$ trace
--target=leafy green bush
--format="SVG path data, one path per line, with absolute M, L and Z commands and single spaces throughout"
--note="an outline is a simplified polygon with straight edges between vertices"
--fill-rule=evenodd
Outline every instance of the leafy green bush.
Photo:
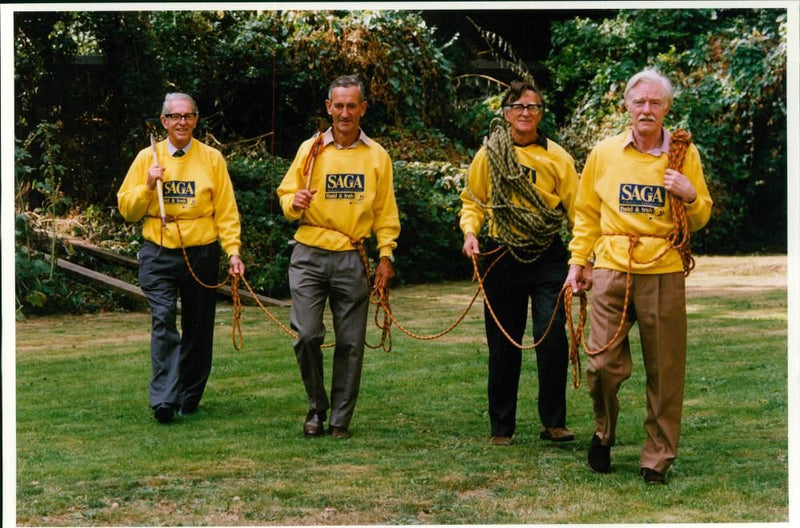
M 706 253 L 724 253 L 763 251 L 786 251 L 786 178 L 786 10 L 777 9 L 728 10 L 724 9 L 664 10 L 622 10 L 615 18 L 596 20 L 577 18 L 554 25 L 552 53 L 547 63 L 558 98 L 553 102 L 565 147 L 580 164 L 597 141 L 624 129 L 630 121 L 621 106 L 626 80 L 644 67 L 655 67 L 671 78 L 676 89 L 674 106 L 667 118 L 667 127 L 689 129 L 701 154 L 704 170 L 715 203 L 710 224 L 693 237 L 693 248 Z
M 250 157 L 238 155 L 228 159 L 228 168 L 232 179 L 242 223 L 242 257 L 246 266 L 246 278 L 252 287 L 260 293 L 275 297 L 282 297 L 288 295 L 288 266 L 291 249 L 289 243 L 297 226 L 285 221 L 277 196 L 276 191 L 291 162 L 280 158 L 265 156 L 264 158 Z
M 242 214 L 244 254 L 248 279 L 262 294 L 286 296 L 289 243 L 296 226 L 284 220 L 274 193 L 299 143 L 328 120 L 323 103 L 328 83 L 338 74 L 359 73 L 367 85 L 369 109 L 363 125 L 392 155 L 402 227 L 397 254 L 398 279 L 404 283 L 465 277 L 471 269 L 461 254 L 458 193 L 471 150 L 478 147 L 499 107 L 498 86 L 461 83 L 452 63 L 460 55 L 448 43 L 439 43 L 418 12 L 412 11 L 213 11 L 101 12 L 21 12 L 15 14 L 15 135 L 19 139 L 16 155 L 16 211 L 21 222 L 31 222 L 31 214 L 82 216 L 71 233 L 132 257 L 141 245 L 139 224 L 126 224 L 116 213 L 116 192 L 135 153 L 148 143 L 146 120 L 156 117 L 166 91 L 184 91 L 194 94 L 202 113 L 197 135 L 226 154 Z M 572 154 L 579 167 L 594 143 L 628 124 L 619 104 L 627 77 L 645 66 L 657 66 L 676 81 L 677 95 L 669 125 L 689 128 L 700 151 L 715 204 L 710 226 L 693 237 L 693 249 L 707 253 L 786 251 L 786 9 L 621 10 L 616 17 L 592 20 L 577 18 L 553 25 L 552 53 L 545 66 L 552 85 L 544 88 L 548 109 L 541 127 Z M 58 272 L 51 267 L 46 280 L 41 275 L 41 255 L 21 252 L 18 244 L 18 306 L 43 309 L 38 291 L 50 301 L 92 303 L 48 280 Z M 100 307 L 106 304 L 102 294 L 94 294 Z
M 425 163 L 397 161 L 394 165 L 395 192 L 400 213 L 401 229 L 396 256 L 396 273 L 401 282 L 414 283 L 471 277 L 472 265 L 461 253 L 463 238 L 459 225 L 459 214 L 461 207 L 459 194 L 463 188 L 466 171 L 465 166 L 455 166 L 446 162 L 433 162 Z

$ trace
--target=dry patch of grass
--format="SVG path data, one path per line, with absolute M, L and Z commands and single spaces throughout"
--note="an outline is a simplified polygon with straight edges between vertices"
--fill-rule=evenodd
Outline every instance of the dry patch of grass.
M 687 279 L 687 297 L 694 297 L 717 295 L 729 295 L 746 294 L 766 290 L 787 288 L 787 256 L 732 257 L 718 256 L 698 256 L 696 260 L 696 266 Z

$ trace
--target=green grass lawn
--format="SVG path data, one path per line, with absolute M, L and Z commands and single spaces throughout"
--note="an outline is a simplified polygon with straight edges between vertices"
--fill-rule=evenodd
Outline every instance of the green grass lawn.
M 19 525 L 251 525 L 788 522 L 787 290 L 785 257 L 711 258 L 701 258 L 688 283 L 689 347 L 683 429 L 679 455 L 665 486 L 645 486 L 638 474 L 645 411 L 643 370 L 634 327 L 634 376 L 623 385 L 617 445 L 612 449 L 613 474 L 593 474 L 584 461 L 592 429 L 591 405 L 585 386 L 568 389 L 568 424 L 578 439 L 558 446 L 538 440 L 534 351 L 525 352 L 515 442 L 511 447 L 490 447 L 486 395 L 487 355 L 480 302 L 454 331 L 437 341 L 412 340 L 395 329 L 392 352 L 367 350 L 361 393 L 348 440 L 302 437 L 302 426 L 307 404 L 289 339 L 256 308 L 244 308 L 244 348 L 237 352 L 231 342 L 231 307 L 222 304 L 218 312 L 214 367 L 199 413 L 166 426 L 156 423 L 148 406 L 147 386 L 150 374 L 148 316 L 142 313 L 38 318 L 16 324 L 16 520 Z M 394 313 L 406 327 L 419 334 L 432 334 L 448 326 L 468 303 L 475 285 L 465 282 L 398 288 L 391 293 Z M 272 310 L 282 321 L 288 321 L 288 308 Z M 377 343 L 379 332 L 371 326 L 367 340 Z M 329 379 L 331 353 L 326 353 L 326 374 Z

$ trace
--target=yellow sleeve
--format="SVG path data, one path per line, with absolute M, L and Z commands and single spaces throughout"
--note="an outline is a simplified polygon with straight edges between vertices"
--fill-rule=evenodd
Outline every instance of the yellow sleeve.
M 290 221 L 299 220 L 302 215 L 302 210 L 295 209 L 292 205 L 294 197 L 298 190 L 305 187 L 305 183 L 303 171 L 303 166 L 313 140 L 308 140 L 301 145 L 291 165 L 277 190 L 277 193 L 285 218 Z
M 597 240 L 601 236 L 600 217 L 601 204 L 599 195 L 595 191 L 595 173 L 597 160 L 596 151 L 591 151 L 579 181 L 577 192 L 574 201 L 574 224 L 569 249 L 571 253 L 569 264 L 576 264 L 584 267 L 592 255 L 594 246 Z
M 561 169 L 556 175 L 556 194 L 560 197 L 562 205 L 567 214 L 568 223 L 570 227 L 574 226 L 575 218 L 575 200 L 578 192 L 579 180 L 575 167 L 574 160 L 566 151 L 559 147 L 560 151 L 563 152 L 563 160 Z M 554 143 L 550 142 L 551 146 Z
M 240 236 L 241 230 L 240 217 L 232 184 L 224 158 L 219 152 L 215 152 L 213 160 L 213 173 L 217 182 L 214 198 L 214 217 L 218 229 L 221 246 L 228 256 L 239 255 L 241 246 Z
M 380 257 L 386 256 L 390 257 L 397 246 L 396 240 L 400 232 L 399 215 L 393 185 L 393 167 L 390 157 L 381 149 L 378 166 L 378 183 L 376 195 L 373 204 L 373 213 L 374 217 L 372 230 L 375 234 Z
M 489 170 L 485 152 L 485 148 L 481 147 L 475 156 L 469 168 L 466 185 L 460 195 L 462 206 L 460 214 L 460 227 L 464 235 L 471 233 L 477 236 L 480 232 L 486 217 L 485 209 L 480 205 L 488 203 L 489 189 Z
M 131 165 L 117 194 L 119 211 L 125 220 L 129 222 L 136 222 L 142 219 L 147 212 L 149 206 L 156 196 L 155 189 L 150 189 L 147 185 L 148 170 L 152 164 L 152 155 L 150 149 L 142 149 Z
M 694 202 L 685 204 L 686 214 L 690 230 L 695 231 L 705 226 L 710 218 L 713 203 L 704 178 L 699 153 L 694 144 L 691 144 L 684 162 L 682 172 L 690 181 L 694 187 L 697 193 L 697 197 Z

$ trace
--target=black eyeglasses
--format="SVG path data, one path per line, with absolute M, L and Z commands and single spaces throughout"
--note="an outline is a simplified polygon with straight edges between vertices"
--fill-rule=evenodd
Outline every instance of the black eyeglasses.
M 199 113 L 193 112 L 191 113 L 181 114 L 177 113 L 165 114 L 164 117 L 168 120 L 172 122 L 179 122 L 184 119 L 188 122 L 196 120 Z
M 543 104 L 530 103 L 532 104 L 525 104 L 515 103 L 504 106 L 505 108 L 514 114 L 522 114 L 524 110 L 528 110 L 532 114 L 537 114 L 541 112 L 543 108 Z

